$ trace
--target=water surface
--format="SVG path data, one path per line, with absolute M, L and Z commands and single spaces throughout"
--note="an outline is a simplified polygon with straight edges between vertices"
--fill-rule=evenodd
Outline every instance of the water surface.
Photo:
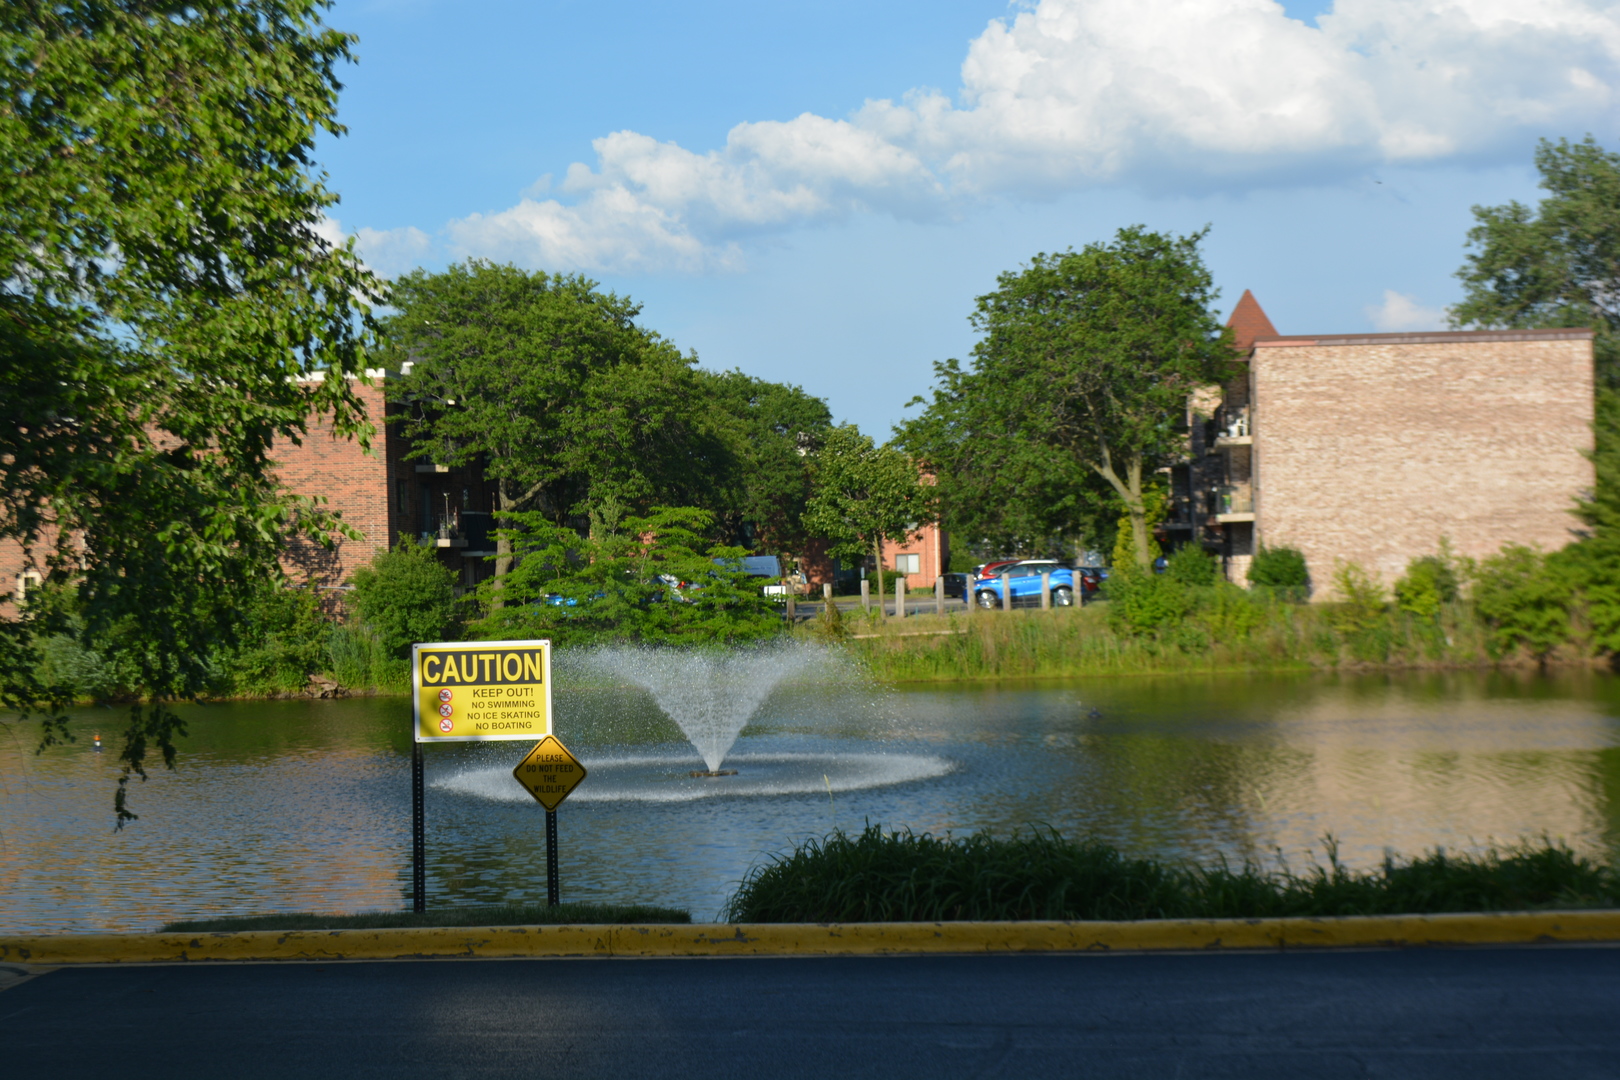
M 704 762 L 642 689 L 557 687 L 558 734 L 591 772 L 559 814 L 565 899 L 670 903 L 709 919 L 750 865 L 798 840 L 873 822 L 937 833 L 1044 823 L 1071 835 L 1097 835 L 1133 852 L 1199 859 L 1284 858 L 1301 865 L 1330 833 L 1353 865 L 1441 846 L 1451 851 L 1545 835 L 1606 856 L 1620 849 L 1620 682 L 1607 676 L 1435 675 L 1092 679 L 1067 683 L 882 690 L 845 678 L 786 686 L 768 698 L 724 762 L 738 777 L 691 779 Z M 114 735 L 123 717 L 117 710 L 81 710 L 71 721 L 79 743 L 33 755 L 37 729 L 19 724 L 0 730 L 0 932 L 149 928 L 191 915 L 299 910 L 352 911 L 405 906 L 410 874 L 408 699 L 229 703 L 191 708 L 179 767 L 131 787 L 139 821 L 114 832 L 111 814 L 117 755 L 92 751 L 90 734 Z M 429 891 L 432 904 L 544 900 L 544 815 L 508 775 L 528 743 L 427 747 Z

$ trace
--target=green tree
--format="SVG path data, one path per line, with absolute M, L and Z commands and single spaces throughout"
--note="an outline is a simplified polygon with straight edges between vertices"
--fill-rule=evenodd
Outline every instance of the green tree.
M 393 549 L 376 554 L 368 566 L 357 569 L 352 577 L 352 603 L 355 613 L 372 632 L 387 655 L 395 660 L 409 657 L 412 643 L 450 641 L 460 622 L 454 573 L 437 559 L 436 548 L 407 538 Z
M 1465 299 L 1450 311 L 1453 324 L 1460 327 L 1507 328 L 1593 327 L 1600 383 L 1610 390 L 1620 388 L 1620 154 L 1606 151 L 1589 136 L 1579 143 L 1541 141 L 1534 159 L 1547 195 L 1534 210 L 1516 201 L 1498 207 L 1473 207 L 1476 223 L 1467 237 L 1474 250 L 1457 274 L 1465 286 Z
M 710 543 L 706 538 L 714 526 L 712 515 L 698 508 L 656 508 L 647 516 L 598 515 L 589 537 L 555 524 L 536 511 L 517 515 L 512 540 L 520 559 L 502 587 L 507 600 L 477 625 L 478 633 L 496 639 L 547 637 L 561 645 L 620 643 L 698 645 L 755 640 L 780 634 L 784 624 L 771 599 L 763 595 L 759 580 L 742 570 L 740 560 L 746 549 Z
M 609 502 L 634 507 L 667 500 L 688 500 L 735 473 L 733 448 L 704 401 L 692 371 L 693 359 L 635 322 L 640 307 L 578 275 L 553 275 L 473 260 L 437 273 L 414 271 L 393 284 L 396 313 L 382 323 L 387 357 L 395 364 L 411 363 L 409 375 L 392 386 L 391 396 L 408 407 L 400 420 L 417 456 L 453 466 L 481 462 L 498 495 L 496 586 L 487 596 L 500 605 L 499 583 L 513 568 L 511 526 L 521 512 L 537 511 L 556 524 Z
M 1185 437 L 1176 429 L 1191 393 L 1228 375 L 1232 354 L 1231 336 L 1210 309 L 1216 294 L 1197 248 L 1204 232 L 1178 239 L 1137 227 L 1122 229 L 1113 241 L 1055 255 L 1038 254 L 1025 269 L 1000 275 L 997 290 L 979 298 L 971 323 L 982 335 L 970 370 L 951 359 L 935 366 L 939 383 L 924 415 L 902 430 L 901 441 L 941 478 L 946 506 L 990 498 L 1028 503 L 1024 516 L 1037 528 L 1093 521 L 1102 508 L 1098 491 L 1107 490 L 1129 518 L 1134 563 L 1143 569 L 1151 565 L 1148 490 L 1156 469 L 1185 453 Z M 1007 463 L 1006 479 L 1049 478 L 1027 491 L 994 482 L 984 468 Z M 1078 481 L 1080 466 L 1107 487 Z M 1046 506 L 1055 487 L 1066 490 L 1065 501 Z
M 277 486 L 269 456 L 274 439 L 298 439 L 313 413 L 326 413 L 341 434 L 363 435 L 366 422 L 344 375 L 359 374 L 377 285 L 348 246 L 334 247 L 320 237 L 324 210 L 336 201 L 310 163 L 317 130 L 337 135 L 335 67 L 350 58 L 351 38 L 322 25 L 320 0 L 243 0 L 186 4 L 125 0 L 6 4 L 0 18 L 0 316 L 0 539 L 18 544 L 52 590 L 74 594 L 72 604 L 0 612 L 0 702 L 10 711 L 47 710 L 46 745 L 66 732 L 52 705 L 63 696 L 38 678 L 38 640 L 52 631 L 47 611 L 72 609 L 84 647 L 105 654 L 114 644 L 145 702 L 133 707 L 122 747 L 116 813 L 127 820 L 127 780 L 142 775 L 150 746 L 171 763 L 180 722 L 163 701 L 197 694 L 209 681 L 211 652 L 238 637 L 248 600 L 279 579 L 277 555 L 289 530 L 307 530 L 320 539 L 335 523 Z
M 768 382 L 736 371 L 715 373 L 697 370 L 702 399 L 718 414 L 717 423 L 726 425 L 737 463 L 734 477 L 727 479 L 712 508 L 729 542 L 756 551 L 779 553 L 801 549 L 807 537 L 801 521 L 811 493 L 810 451 L 820 443 L 833 423 L 826 403 L 795 386 Z
M 860 558 L 869 553 L 874 556 L 879 573 L 878 603 L 882 610 L 882 545 L 885 539 L 901 539 L 915 532 L 920 522 L 930 520 L 934 511 L 929 486 L 921 482 L 916 463 L 894 446 L 879 446 L 850 423 L 829 429 L 814 459 L 814 490 L 804 515 L 804 526 L 810 533 L 829 539 L 829 554 L 839 558 Z

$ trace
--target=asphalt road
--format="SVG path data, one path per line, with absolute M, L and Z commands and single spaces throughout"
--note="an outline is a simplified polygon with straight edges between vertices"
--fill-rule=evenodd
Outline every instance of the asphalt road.
M 39 1077 L 319 1077 L 772 1078 L 928 1077 L 1364 1077 L 1620 1078 L 1620 948 L 1536 948 L 1257 954 L 635 960 L 459 961 L 58 969 L 0 991 L 0 1074 L 12 1080 Z

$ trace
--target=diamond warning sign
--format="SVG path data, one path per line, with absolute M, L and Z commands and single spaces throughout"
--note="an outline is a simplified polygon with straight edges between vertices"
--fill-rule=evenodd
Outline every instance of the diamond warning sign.
M 549 735 L 538 743 L 514 770 L 514 775 L 522 786 L 549 811 L 553 811 L 586 776 L 586 770 L 554 736 Z

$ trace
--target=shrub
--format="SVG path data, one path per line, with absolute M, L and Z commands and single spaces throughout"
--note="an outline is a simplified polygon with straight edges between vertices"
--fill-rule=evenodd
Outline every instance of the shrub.
M 1197 544 L 1189 543 L 1178 548 L 1167 560 L 1164 575 L 1179 584 L 1194 587 L 1205 587 L 1215 585 L 1217 578 L 1217 569 L 1213 558 Z
M 1203 867 L 1127 856 L 1100 840 L 1069 841 L 1049 829 L 999 838 L 983 832 L 961 839 L 891 831 L 870 824 L 856 837 L 838 831 L 822 840 L 811 840 L 749 871 L 725 907 L 724 918 L 734 922 L 814 922 L 1001 920 L 1110 920 L 1372 915 L 1614 906 L 1620 899 L 1620 883 L 1613 868 L 1549 842 L 1459 857 L 1436 851 L 1401 864 L 1390 858 L 1380 868 L 1358 873 L 1341 864 L 1332 838 L 1326 841 L 1328 866 L 1315 865 L 1303 874 L 1266 870 L 1252 863 Z
M 1230 583 L 1221 582 L 1206 593 L 1197 613 L 1197 619 L 1216 642 L 1235 642 L 1245 640 L 1266 620 L 1267 606 L 1261 599 Z
M 460 624 L 454 573 L 438 561 L 435 548 L 406 538 L 396 548 L 376 554 L 369 566 L 358 569 L 353 576 L 352 604 L 355 612 L 375 636 L 386 657 L 407 659 L 412 643 L 452 640 Z
M 1421 556 L 1409 562 L 1406 574 L 1395 583 L 1394 590 L 1397 607 L 1401 610 L 1426 619 L 1436 618 L 1444 604 L 1455 601 L 1459 593 L 1458 577 L 1449 560 L 1443 556 Z
M 1341 633 L 1352 635 L 1372 630 L 1380 620 L 1388 599 L 1383 586 L 1355 562 L 1340 563 L 1334 575 L 1334 584 L 1339 600 L 1333 610 L 1332 622 Z
M 1193 607 L 1193 596 L 1187 587 L 1165 575 L 1116 569 L 1108 583 L 1107 590 L 1109 623 L 1115 630 L 1136 635 L 1152 634 L 1182 620 Z
M 297 692 L 306 686 L 311 675 L 326 669 L 328 660 L 326 644 L 330 626 L 323 614 L 314 589 L 295 587 L 271 587 L 260 594 L 251 606 L 239 646 L 219 651 L 216 660 L 224 690 L 243 695 Z
M 1497 555 L 1483 560 L 1477 570 L 1472 595 L 1477 612 L 1490 628 L 1492 649 L 1499 655 L 1521 647 L 1541 659 L 1569 638 L 1571 627 L 1568 610 L 1573 590 L 1569 561 L 1554 562 L 1536 550 L 1522 545 L 1508 545 Z
M 1309 588 L 1310 580 L 1304 555 L 1297 549 L 1289 547 L 1269 547 L 1262 544 L 1252 559 L 1248 576 L 1251 585 L 1265 588 L 1283 590 L 1302 590 Z

